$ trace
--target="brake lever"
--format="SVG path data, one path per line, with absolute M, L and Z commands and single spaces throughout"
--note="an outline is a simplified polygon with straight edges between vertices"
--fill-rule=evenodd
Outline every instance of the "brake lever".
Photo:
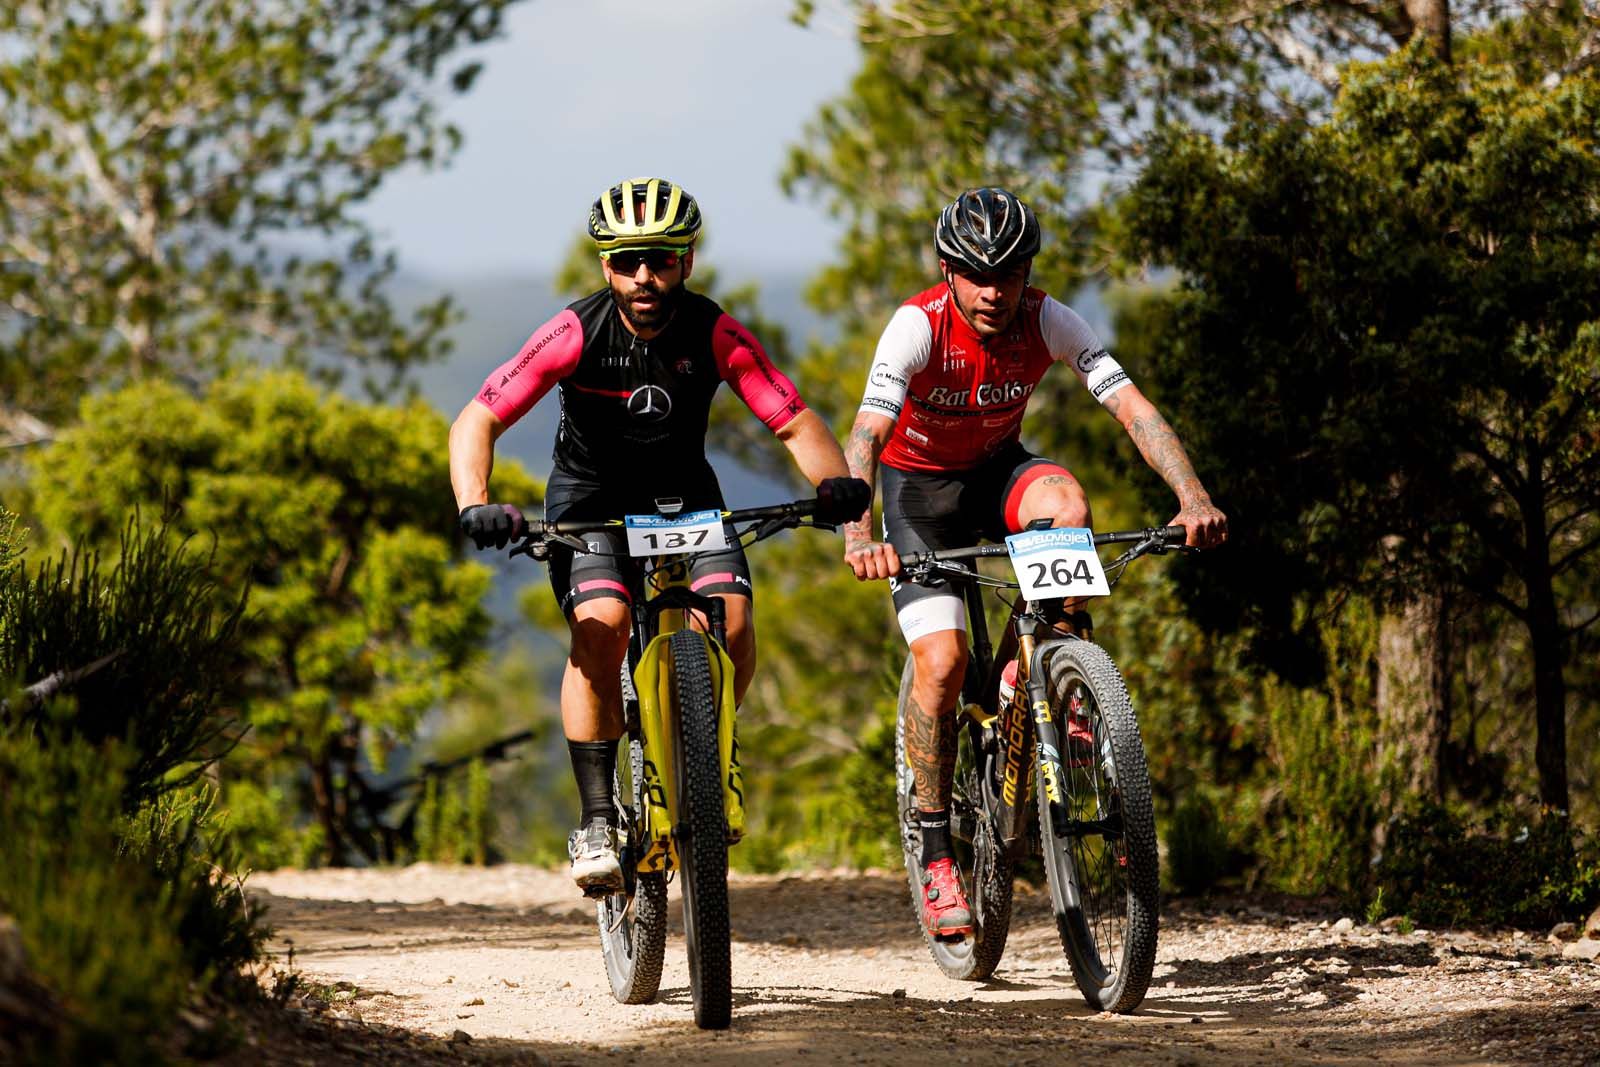
M 510 550 L 509 556 L 514 557 L 520 555 L 525 555 L 536 561 L 544 561 L 548 559 L 549 549 L 548 543 L 542 537 L 522 542 Z

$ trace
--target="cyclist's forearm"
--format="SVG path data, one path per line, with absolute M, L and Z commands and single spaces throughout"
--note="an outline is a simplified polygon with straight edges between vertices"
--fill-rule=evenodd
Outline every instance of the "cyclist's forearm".
M 1148 465 L 1160 475 L 1177 496 L 1181 507 L 1202 503 L 1209 503 L 1210 499 L 1176 433 L 1156 408 L 1135 387 L 1129 386 L 1108 401 L 1107 407 L 1121 422 Z
M 450 475 L 458 509 L 488 502 L 488 480 L 493 466 L 493 447 L 498 419 L 487 409 L 475 400 L 469 402 L 452 425 L 449 434 L 449 459 Z
M 852 428 L 844 450 L 850 475 L 859 478 L 875 489 L 878 458 L 893 427 L 884 416 L 863 412 L 858 415 Z M 846 524 L 844 528 L 846 543 L 869 542 L 873 539 L 871 508 L 861 521 Z
M 831 432 L 822 418 L 814 412 L 808 409 L 801 412 L 776 433 L 784 443 L 804 477 L 815 487 L 826 478 L 845 477 L 848 473 L 845 458 Z

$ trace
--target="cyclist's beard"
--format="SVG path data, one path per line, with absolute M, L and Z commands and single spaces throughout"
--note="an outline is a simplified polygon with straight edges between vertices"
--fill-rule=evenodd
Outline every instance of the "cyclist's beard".
M 610 286 L 614 302 L 621 313 L 636 330 L 659 330 L 669 322 L 682 296 L 683 285 L 681 281 L 669 288 L 664 287 L 655 281 L 642 285 L 636 284 L 633 279 L 614 276 Z M 654 307 L 642 308 L 638 307 L 639 298 L 645 296 L 652 297 L 656 300 Z

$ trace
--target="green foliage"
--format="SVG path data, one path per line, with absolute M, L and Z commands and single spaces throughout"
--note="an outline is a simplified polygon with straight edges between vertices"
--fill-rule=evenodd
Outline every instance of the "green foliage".
M 785 866 L 811 862 L 880 865 L 899 852 L 894 824 L 893 741 L 894 701 L 904 652 L 884 583 L 859 583 L 841 561 L 842 547 L 838 536 L 799 529 L 755 546 L 749 553 L 755 590 L 759 661 L 756 676 L 741 712 L 740 737 L 752 830 L 747 840 L 771 836 L 782 843 Z M 740 864 L 746 847 L 742 843 L 732 858 Z
M 253 730 L 224 773 L 268 791 L 306 789 L 324 835 L 325 858 L 340 862 L 355 852 L 379 858 L 366 809 L 366 768 L 382 766 L 389 751 L 413 737 L 420 717 L 459 690 L 488 630 L 482 601 L 490 577 L 484 565 L 458 562 L 441 416 L 417 402 L 400 407 L 367 406 L 322 391 L 294 373 L 280 372 L 217 381 L 200 397 L 155 381 L 85 400 L 80 424 L 34 458 L 36 510 L 48 529 L 71 537 L 103 538 L 132 506 L 169 508 L 173 530 L 214 538 L 217 565 L 228 592 L 250 596 L 250 614 L 242 624 L 244 668 L 221 679 Z M 495 483 L 512 499 L 537 500 L 539 488 L 513 463 L 500 464 Z
M 397 168 L 444 163 L 461 140 L 428 90 L 442 74 L 458 92 L 468 89 L 480 64 L 452 62 L 458 48 L 494 37 L 510 0 L 410 0 L 379 5 L 313 0 L 286 6 L 258 0 L 181 0 L 157 5 L 120 0 L 75 0 L 71 3 L 6 5 L 0 12 L 0 101 L 7 117 L 0 144 L 0 302 L 16 325 L 0 338 L 0 433 L 19 411 L 51 421 L 70 416 L 84 381 L 111 384 L 155 373 L 205 375 L 228 361 L 266 351 L 300 364 L 332 352 L 378 376 L 441 352 L 453 311 L 445 300 L 419 310 L 413 323 L 400 323 L 382 288 L 396 267 L 357 208 Z M 342 255 L 309 257 L 285 252 L 284 237 L 307 232 L 344 246 Z
M 453 774 L 447 787 L 457 791 L 463 812 L 482 812 L 483 826 L 465 836 L 480 843 L 487 862 L 508 859 L 521 862 L 554 863 L 566 861 L 566 833 L 576 821 L 579 806 L 561 730 L 556 697 L 559 666 L 565 658 L 565 626 L 544 582 L 530 562 L 520 561 L 530 580 L 523 599 L 548 611 L 551 618 L 538 624 L 557 631 L 564 641 L 560 649 L 536 652 L 526 641 L 514 640 L 489 662 L 478 665 L 473 682 L 450 701 L 430 724 L 429 735 L 421 753 L 433 764 L 453 763 L 479 753 L 505 738 L 526 733 L 530 736 L 499 753 L 481 758 L 482 773 L 475 771 L 469 785 Z M 419 804 L 418 815 L 419 847 L 424 818 Z
M 212 559 L 163 527 L 145 528 L 136 519 L 123 528 L 120 557 L 106 568 L 87 551 L 70 552 L 30 573 L 22 558 L 13 515 L 0 513 L 0 704 L 0 876 L 0 911 L 18 922 L 31 965 L 66 1009 L 67 1023 L 55 1045 L 29 1050 L 44 1062 L 150 1062 L 179 1009 L 199 990 L 224 985 L 258 956 L 266 933 L 230 874 L 236 861 L 210 787 L 196 780 L 227 743 L 229 720 L 221 709 L 221 681 L 236 665 L 243 600 L 222 588 Z
M 416 815 L 416 859 L 431 862 L 485 864 L 489 853 L 489 808 L 490 786 L 489 776 L 482 760 L 472 760 L 465 775 L 448 778 L 429 777 L 424 786 L 424 794 Z
M 1531 812 L 1502 808 L 1477 821 L 1437 804 L 1421 804 L 1391 818 L 1385 848 L 1374 867 L 1374 879 L 1383 909 L 1432 926 L 1503 925 L 1542 928 L 1563 920 L 1582 921 L 1600 901 L 1600 842 L 1575 832 L 1567 817 L 1547 809 Z
M 1167 826 L 1165 861 L 1163 871 L 1178 892 L 1187 895 L 1200 895 L 1213 888 L 1224 872 L 1227 859 L 1227 840 L 1221 828 L 1219 813 L 1202 794 L 1194 794 L 1180 803 Z
M 125 775 L 129 807 L 192 781 L 233 742 L 229 720 L 217 710 L 227 678 L 237 669 L 243 595 L 220 587 L 213 559 L 199 553 L 192 543 L 172 543 L 167 526 L 145 529 L 134 519 L 123 530 L 117 564 L 105 573 L 96 554 L 80 547 L 28 575 L 18 561 L 0 572 L 0 678 L 17 678 L 40 691 L 60 689 L 76 697 L 70 704 L 54 704 L 42 699 L 17 698 L 4 716 L 8 721 L 35 726 L 50 725 L 95 744 L 119 739 L 129 742 L 132 762 Z
M 1268 793 L 1260 799 L 1269 826 L 1257 847 L 1271 885 L 1298 894 L 1335 892 L 1348 897 L 1358 896 L 1365 887 L 1377 797 L 1374 755 L 1377 720 L 1373 697 L 1374 680 L 1369 672 L 1376 640 L 1376 618 L 1368 607 L 1352 601 L 1324 626 L 1322 640 L 1328 658 L 1326 682 L 1317 690 L 1296 690 L 1275 681 L 1266 685 L 1266 725 L 1273 771 L 1264 784 Z
M 1186 442 L 1218 465 L 1213 491 L 1230 511 L 1251 517 L 1236 533 L 1237 550 L 1189 572 L 1188 596 L 1208 623 L 1255 627 L 1257 651 L 1304 682 L 1314 677 L 1316 614 L 1294 615 L 1302 597 L 1319 597 L 1331 579 L 1395 600 L 1438 588 L 1465 588 L 1485 604 L 1506 610 L 1528 629 L 1538 710 L 1541 795 L 1552 805 L 1566 806 L 1563 661 L 1585 625 L 1587 594 L 1566 576 L 1590 568 L 1600 526 L 1600 280 L 1600 159 L 1591 117 L 1600 101 L 1600 80 L 1584 73 L 1547 88 L 1509 65 L 1477 64 L 1452 71 L 1412 48 L 1379 65 L 1351 65 L 1331 118 L 1325 124 L 1238 125 L 1223 146 L 1193 131 L 1168 130 L 1124 208 L 1140 250 L 1184 273 L 1155 350 L 1154 377 Z
M 69 1023 L 54 1048 L 33 1050 L 45 1062 L 146 1063 L 158 1055 L 157 1044 L 195 987 L 222 982 L 259 956 L 265 933 L 237 885 L 216 874 L 228 860 L 226 845 L 216 835 L 212 799 L 202 788 L 171 791 L 127 816 L 122 806 L 129 789 L 124 776 L 136 761 L 130 749 L 114 743 L 93 745 L 80 737 L 7 725 L 0 732 L 0 852 L 11 858 L 0 867 L 0 910 L 17 918 L 31 966 L 68 1009 Z

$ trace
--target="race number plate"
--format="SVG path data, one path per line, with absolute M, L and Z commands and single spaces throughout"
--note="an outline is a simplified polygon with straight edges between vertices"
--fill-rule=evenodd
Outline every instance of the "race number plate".
M 1092 531 L 1085 528 L 1054 528 L 1019 533 L 1006 537 L 1008 552 L 1024 597 L 1033 600 L 1109 594 L 1110 589 L 1103 567 L 1094 547 Z
M 629 553 L 632 557 L 643 557 L 694 553 L 724 549 L 727 544 L 721 513 L 717 510 L 706 510 L 681 516 L 639 515 L 624 516 Z

